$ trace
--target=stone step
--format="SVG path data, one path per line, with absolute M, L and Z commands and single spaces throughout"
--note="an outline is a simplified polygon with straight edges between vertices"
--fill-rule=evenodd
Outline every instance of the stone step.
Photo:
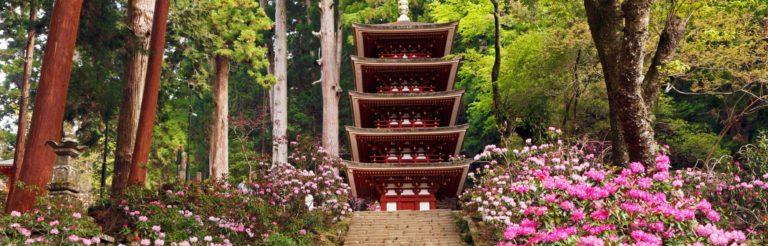
M 450 210 L 441 210 L 419 211 L 401 211 L 389 212 L 373 211 L 355 212 L 351 217 L 350 228 L 346 237 L 344 245 L 463 245 L 458 230 L 455 225 L 453 214 Z

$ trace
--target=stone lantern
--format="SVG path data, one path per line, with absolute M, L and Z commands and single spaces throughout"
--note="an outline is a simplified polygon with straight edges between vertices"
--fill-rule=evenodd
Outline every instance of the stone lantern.
M 78 146 L 77 141 L 71 138 L 65 138 L 60 142 L 49 141 L 48 143 L 53 149 L 57 157 L 53 169 L 52 179 L 47 187 L 50 197 L 54 200 L 62 200 L 66 202 L 78 202 L 86 207 L 91 203 L 92 199 L 91 193 L 92 189 L 92 167 L 87 163 L 78 160 L 80 153 L 84 150 L 84 146 Z

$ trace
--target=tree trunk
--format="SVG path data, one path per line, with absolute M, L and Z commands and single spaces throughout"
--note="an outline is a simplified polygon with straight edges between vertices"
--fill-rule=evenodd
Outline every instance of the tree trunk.
M 308 27 L 313 28 L 312 14 L 311 7 L 312 1 L 310 0 L 304 0 L 305 10 L 305 15 L 306 23 Z M 314 48 L 308 47 L 310 57 L 314 59 L 316 56 L 316 51 Z
M 37 197 L 45 192 L 46 184 L 50 181 L 56 156 L 47 142 L 60 140 L 69 80 L 70 78 L 72 61 L 82 5 L 82 0 L 70 0 L 68 1 L 56 1 L 51 16 L 51 21 L 38 85 L 28 141 L 18 179 L 26 187 L 14 189 L 9 194 L 5 212 L 18 211 L 23 212 L 27 211 L 33 207 Z
M 648 38 L 648 33 L 647 29 L 649 22 L 651 2 L 647 0 L 627 0 L 620 3 L 615 0 L 600 1 L 594 0 L 584 0 L 585 7 L 592 36 L 598 50 L 605 77 L 609 100 L 611 115 L 614 151 L 618 151 L 618 142 L 625 145 L 629 161 L 636 161 L 648 164 L 653 162 L 656 154 L 656 147 L 653 130 L 643 96 L 643 60 L 645 53 L 645 44 Z M 614 157 L 615 162 L 620 156 L 617 152 Z M 618 140 L 623 137 L 623 141 Z
M 498 0 L 491 0 L 494 8 L 494 49 L 495 53 L 491 76 L 492 96 L 492 112 L 495 117 L 495 123 L 503 133 L 506 129 L 503 124 L 506 124 L 504 117 L 501 112 L 499 102 L 499 95 L 498 82 L 501 59 L 500 32 L 499 7 Z
M 150 40 L 150 51 L 144 90 L 142 98 L 141 109 L 139 117 L 139 123 L 136 134 L 136 139 L 132 156 L 128 181 L 128 185 L 141 186 L 145 184 L 147 169 L 153 132 L 153 127 L 156 116 L 159 89 L 162 70 L 164 45 L 169 5 L 169 0 L 157 0 L 155 3 L 155 12 L 152 24 L 152 34 Z
M 271 104 L 273 129 L 272 134 L 273 143 L 272 160 L 273 164 L 282 163 L 287 163 L 288 148 L 287 141 L 287 131 L 288 109 L 287 104 L 288 98 L 287 91 L 288 87 L 287 78 L 287 41 L 286 4 L 286 0 L 277 0 L 275 6 L 275 22 L 274 55 L 274 74 L 276 81 L 270 90 L 272 97 L 272 106 Z
M 608 136 L 611 142 L 611 162 L 617 166 L 628 164 L 629 160 L 626 144 L 623 135 L 623 131 L 618 118 L 619 113 L 618 108 L 619 106 L 616 97 L 615 86 L 612 81 L 613 81 L 615 77 L 610 78 L 606 77 L 605 82 L 608 94 L 609 118 L 609 132 Z
M 650 122 L 650 116 L 644 101 L 642 87 L 644 79 L 644 67 L 645 45 L 648 39 L 648 30 L 651 2 L 648 0 L 624 1 L 621 7 L 623 12 L 624 24 L 621 52 L 618 64 L 620 71 L 616 87 L 618 107 L 618 118 L 622 128 L 622 132 L 630 161 L 641 162 L 647 164 L 654 163 L 656 154 L 656 144 L 654 138 L 654 131 Z
M 643 83 L 643 89 L 644 99 L 648 112 L 652 114 L 658 100 L 660 87 L 659 82 L 661 80 L 659 68 L 671 60 L 674 56 L 679 45 L 678 44 L 684 35 L 687 23 L 687 19 L 681 19 L 671 9 L 668 18 L 666 22 L 665 27 L 660 36 L 656 50 L 645 76 Z
M 149 42 L 151 31 L 155 0 L 131 0 L 128 5 L 128 27 L 132 32 L 132 36 L 126 42 L 127 59 L 124 73 L 123 96 L 118 117 L 117 136 L 115 155 L 114 172 L 112 181 L 111 194 L 116 195 L 121 194 L 127 184 L 130 171 L 129 166 L 131 162 L 138 125 L 147 70 Z
M 576 115 L 576 109 L 581 92 L 581 82 L 579 76 L 579 70 L 578 70 L 581 59 L 582 50 L 580 48 L 577 53 L 572 72 L 574 78 L 573 87 L 573 95 L 569 96 L 565 103 L 564 108 L 563 118 L 561 124 L 562 131 L 567 134 L 571 132 L 568 125 L 571 112 L 573 112 L 574 116 Z
M 322 86 L 323 108 L 323 119 L 322 146 L 329 155 L 337 158 L 339 154 L 339 124 L 338 113 L 339 93 L 341 90 L 338 79 L 339 69 L 337 61 L 337 52 L 334 5 L 334 0 L 321 0 L 320 4 L 321 16 L 321 27 L 320 36 L 321 46 Z
M 218 180 L 226 178 L 228 171 L 228 88 L 229 64 L 229 58 L 222 56 L 215 56 L 215 64 L 216 76 L 214 86 L 214 105 L 210 139 L 209 162 L 209 173 L 211 178 Z
M 621 29 L 618 3 L 614 1 L 608 1 L 601 4 L 594 0 L 585 0 L 584 2 L 591 33 L 595 44 L 602 67 L 608 98 L 610 131 L 609 136 L 611 143 L 611 162 L 615 165 L 622 165 L 628 162 L 627 152 L 626 148 L 617 116 L 618 112 L 615 96 L 614 81 L 617 76 L 618 71 L 614 65 L 619 62 L 617 56 L 619 40 L 618 35 Z
M 28 113 L 30 88 L 30 81 L 34 59 L 35 43 L 36 33 L 35 24 L 37 16 L 37 10 L 35 2 L 31 1 L 29 7 L 29 25 L 27 33 L 27 42 L 22 78 L 20 82 L 20 86 L 21 94 L 19 100 L 19 114 L 14 156 L 14 162 L 13 166 L 14 170 L 14 175 L 8 178 L 8 184 L 12 184 L 7 188 L 9 191 L 15 187 L 13 180 L 19 177 L 24 155 L 26 142 L 26 137 L 28 122 Z

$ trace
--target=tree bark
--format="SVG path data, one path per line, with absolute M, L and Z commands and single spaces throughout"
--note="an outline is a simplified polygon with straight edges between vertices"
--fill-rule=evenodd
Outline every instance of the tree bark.
M 211 178 L 218 180 L 226 178 L 228 171 L 228 92 L 229 58 L 217 55 L 215 58 L 215 64 L 216 76 L 214 86 L 214 105 L 210 139 L 209 162 L 209 173 Z
M 493 105 L 492 108 L 494 117 L 495 115 L 496 125 L 504 132 L 507 128 L 503 126 L 507 123 L 500 109 L 498 81 L 500 69 L 501 59 L 500 30 L 500 20 L 499 5 L 498 0 L 491 0 L 494 8 L 494 49 L 495 53 L 491 76 L 492 96 L 492 101 Z
M 29 10 L 29 24 L 27 34 L 27 44 L 25 52 L 24 64 L 22 78 L 20 82 L 20 86 L 21 94 L 19 100 L 19 110 L 18 123 L 14 156 L 14 162 L 13 166 L 14 170 L 14 175 L 8 178 L 9 187 L 7 188 L 10 192 L 14 187 L 15 179 L 19 177 L 24 155 L 26 142 L 26 136 L 28 124 L 28 113 L 30 88 L 30 81 L 34 59 L 35 43 L 36 33 L 35 24 L 37 16 L 37 10 L 35 1 L 30 1 Z
M 147 169 L 146 165 L 149 159 L 150 150 L 153 133 L 153 127 L 156 116 L 159 89 L 162 70 L 164 45 L 169 5 L 169 0 L 157 0 L 155 3 L 155 11 L 152 24 L 152 34 L 150 40 L 150 52 L 148 60 L 147 71 L 139 118 L 139 123 L 136 134 L 136 139 L 134 144 L 134 148 L 129 172 L 128 185 L 141 186 L 145 184 Z
M 649 112 L 653 112 L 658 100 L 660 87 L 659 82 L 661 80 L 659 68 L 671 60 L 674 56 L 681 40 L 685 32 L 687 24 L 687 19 L 682 19 L 671 10 L 666 21 L 665 27 L 660 36 L 656 50 L 645 76 L 643 83 L 643 90 L 644 100 Z
M 151 31 L 155 0 L 131 0 L 128 5 L 128 27 L 132 32 L 132 36 L 127 41 L 126 46 L 127 56 L 124 74 L 123 91 L 123 97 L 120 108 L 118 119 L 114 169 L 111 191 L 112 195 L 121 194 L 127 184 L 128 178 L 130 172 L 129 168 L 132 158 L 138 125 L 147 70 L 149 42 Z
M 273 99 L 271 104 L 273 129 L 272 134 L 273 142 L 272 161 L 274 164 L 281 163 L 287 163 L 288 149 L 287 129 L 288 111 L 287 103 L 288 99 L 287 91 L 288 87 L 287 78 L 287 34 L 286 11 L 286 0 L 275 0 L 275 22 L 274 55 L 274 74 L 276 81 L 270 90 Z
M 644 79 L 644 67 L 645 45 L 648 39 L 648 27 L 650 19 L 651 0 L 636 0 L 634 1 L 624 1 L 621 6 L 624 19 L 624 25 L 622 43 L 618 66 L 621 71 L 617 81 L 617 101 L 620 106 L 618 118 L 622 127 L 622 131 L 630 161 L 641 162 L 647 164 L 654 163 L 656 154 L 656 144 L 654 138 L 654 132 L 650 120 L 650 115 L 644 101 L 642 87 Z
M 645 53 L 645 44 L 648 38 L 648 32 L 647 28 L 649 23 L 651 2 L 647 0 L 627 0 L 620 3 L 614 0 L 599 1 L 595 0 L 584 0 L 585 8 L 587 13 L 589 26 L 599 54 L 605 77 L 608 94 L 612 125 L 612 134 L 614 134 L 614 149 L 618 147 L 617 143 L 624 143 L 629 161 L 636 161 L 648 164 L 653 162 L 656 154 L 656 147 L 653 130 L 643 96 L 643 60 Z M 624 141 L 616 141 L 619 134 Z M 616 155 L 614 161 L 620 156 Z
M 26 212 L 33 207 L 38 196 L 45 193 L 46 184 L 50 181 L 56 156 L 47 142 L 60 140 L 69 80 L 70 78 L 72 61 L 82 5 L 82 0 L 71 0 L 67 1 L 56 1 L 51 16 L 51 20 L 36 97 L 29 136 L 18 180 L 24 187 L 11 190 L 5 209 L 6 214 L 12 211 Z
M 601 63 L 608 97 L 610 132 L 609 137 L 611 141 L 611 162 L 615 165 L 622 165 L 628 162 L 627 150 L 617 116 L 618 112 L 613 81 L 616 79 L 618 71 L 615 66 L 618 62 L 617 55 L 615 54 L 618 50 L 620 26 L 621 20 L 618 3 L 615 1 L 604 1 L 600 3 L 596 0 L 585 0 L 584 2 L 591 33 L 597 50 L 599 59 Z
M 321 0 L 320 4 L 321 16 L 321 29 L 320 34 L 322 55 L 321 60 L 323 108 L 323 122 L 322 145 L 325 151 L 331 156 L 338 157 L 339 153 L 339 127 L 338 114 L 339 92 L 342 90 L 339 87 L 339 71 L 337 53 L 337 39 L 335 25 L 335 17 L 333 0 Z
M 308 27 L 313 28 L 312 14 L 311 7 L 312 1 L 310 0 L 304 0 L 305 10 L 305 15 L 306 23 Z M 315 58 L 316 56 L 316 51 L 314 48 L 308 47 L 309 53 L 311 58 Z

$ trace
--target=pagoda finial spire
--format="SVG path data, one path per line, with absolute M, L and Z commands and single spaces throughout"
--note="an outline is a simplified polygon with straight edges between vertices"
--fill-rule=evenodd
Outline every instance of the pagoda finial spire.
M 398 7 L 400 15 L 398 19 L 396 20 L 399 22 L 406 22 L 410 21 L 410 19 L 408 15 L 409 13 L 408 0 L 398 0 Z

